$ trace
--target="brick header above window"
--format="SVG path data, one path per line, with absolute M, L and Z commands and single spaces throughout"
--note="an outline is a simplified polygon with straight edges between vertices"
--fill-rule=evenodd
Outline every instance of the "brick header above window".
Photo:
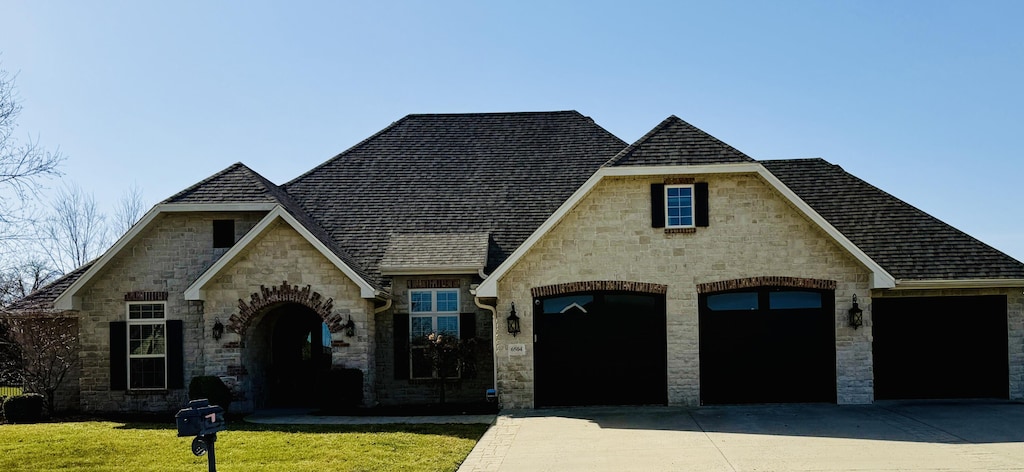
M 407 288 L 414 289 L 426 289 L 449 288 L 461 288 L 461 281 L 458 279 L 441 279 L 439 280 L 407 280 Z
M 125 293 L 124 301 L 168 301 L 168 292 L 156 292 L 136 291 Z
M 667 294 L 667 285 L 640 282 L 620 281 L 583 281 L 537 287 L 531 288 L 531 293 L 534 298 L 573 293 L 597 291 L 617 291 L 656 294 Z
M 706 283 L 697 285 L 697 292 L 700 294 L 721 292 L 759 287 L 777 287 L 800 288 L 823 290 L 835 290 L 837 285 L 837 281 L 831 280 L 813 279 L 792 277 L 776 276 L 764 276 L 760 277 L 756 277 Z
M 695 179 L 692 177 L 670 177 L 664 179 L 664 184 L 668 185 L 691 184 L 695 183 Z

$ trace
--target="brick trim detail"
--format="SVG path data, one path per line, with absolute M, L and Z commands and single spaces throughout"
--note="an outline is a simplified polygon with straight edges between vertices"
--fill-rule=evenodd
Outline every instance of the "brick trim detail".
M 667 293 L 667 285 L 641 282 L 619 281 L 582 281 L 551 285 L 531 288 L 531 293 L 534 298 L 593 291 L 617 291 L 654 294 L 663 295 Z
M 435 279 L 431 280 L 413 279 L 407 280 L 407 288 L 412 289 L 426 289 L 449 288 L 461 288 L 461 281 L 458 279 L 441 279 L 439 280 Z
M 696 180 L 692 177 L 669 177 L 664 179 L 664 184 L 669 185 L 675 185 L 694 184 Z
M 332 313 L 333 305 L 333 298 L 324 299 L 322 295 L 312 290 L 310 285 L 301 288 L 297 285 L 289 285 L 287 281 L 283 281 L 281 285 L 269 288 L 261 285 L 260 292 L 253 293 L 248 302 L 238 298 L 238 313 L 232 315 L 227 322 L 227 328 L 240 335 L 244 335 L 254 318 L 267 308 L 278 303 L 296 303 L 308 307 L 322 318 L 332 333 L 339 331 L 344 323 L 341 314 Z
M 168 301 L 168 292 L 158 292 L 136 291 L 125 293 L 124 300 L 132 302 L 137 301 Z
M 696 227 L 691 227 L 689 228 L 667 228 L 664 230 L 665 234 L 692 234 L 696 233 Z
M 712 293 L 760 287 L 780 287 L 801 288 L 821 290 L 835 290 L 837 286 L 837 282 L 833 280 L 814 279 L 779 276 L 762 276 L 756 277 L 730 280 L 699 284 L 697 286 L 697 290 L 698 294 Z

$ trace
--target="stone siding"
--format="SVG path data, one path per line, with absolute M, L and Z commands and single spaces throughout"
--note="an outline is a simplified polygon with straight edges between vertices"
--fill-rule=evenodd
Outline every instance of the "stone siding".
M 378 393 L 377 400 L 381 405 L 437 403 L 439 396 L 435 382 L 428 380 L 394 379 L 394 313 L 409 314 L 409 281 L 444 280 L 457 279 L 460 290 L 460 313 L 476 313 L 476 328 L 477 348 L 476 377 L 449 382 L 446 391 L 446 401 L 453 403 L 464 402 L 479 402 L 485 400 L 485 391 L 493 386 L 492 320 L 489 311 L 479 309 L 474 302 L 474 298 L 470 293 L 470 286 L 478 278 L 466 276 L 410 277 L 398 276 L 393 279 L 392 293 L 393 304 L 390 310 L 376 315 L 378 349 L 376 353 L 378 367 L 376 381 Z
M 168 292 L 166 318 L 172 320 L 183 320 L 185 386 L 192 376 L 203 373 L 204 352 L 197 340 L 204 338 L 201 307 L 184 301 L 183 291 L 218 258 L 226 252 L 227 248 L 213 249 L 213 219 L 234 219 L 237 241 L 265 215 L 260 212 L 212 213 L 166 213 L 159 216 L 101 270 L 80 293 L 81 309 L 79 314 L 80 336 L 80 402 L 83 411 L 174 411 L 186 400 L 186 389 L 155 391 L 110 391 L 109 322 L 127 320 L 125 295 L 131 292 Z
M 532 307 L 531 288 L 585 281 L 630 281 L 667 285 L 668 399 L 672 405 L 695 405 L 699 404 L 698 285 L 760 277 L 784 277 L 836 281 L 835 323 L 838 403 L 870 403 L 873 399 L 870 326 L 855 330 L 846 326 L 846 312 L 855 293 L 863 304 L 870 303 L 868 270 L 757 175 L 750 174 L 692 176 L 699 182 L 709 182 L 710 225 L 686 234 L 651 227 L 650 184 L 665 182 L 664 178 L 617 177 L 604 179 L 512 268 L 499 282 L 498 315 L 507 314 L 513 301 L 520 310 L 522 334 L 514 338 L 502 329 L 495 329 L 497 354 L 507 352 L 507 344 L 527 342 L 526 356 L 497 355 L 499 400 L 504 408 L 533 408 L 534 381 L 532 340 L 533 318 L 523 307 Z

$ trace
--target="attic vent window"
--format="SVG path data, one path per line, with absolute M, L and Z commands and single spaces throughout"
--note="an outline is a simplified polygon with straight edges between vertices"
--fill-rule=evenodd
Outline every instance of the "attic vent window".
M 213 248 L 229 248 L 233 246 L 235 242 L 235 224 L 234 220 L 213 220 Z

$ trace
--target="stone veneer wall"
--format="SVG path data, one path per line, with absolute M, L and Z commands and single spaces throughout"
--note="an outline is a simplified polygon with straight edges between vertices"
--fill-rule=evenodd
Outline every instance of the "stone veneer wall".
M 374 301 L 361 298 L 359 287 L 289 225 L 279 220 L 217 277 L 207 285 L 202 330 L 207 334 L 217 319 L 226 325 L 229 318 L 239 311 L 239 299 L 248 304 L 252 294 L 260 291 L 261 286 L 279 287 L 283 281 L 300 288 L 307 286 L 325 299 L 333 298 L 332 313 L 347 321 L 350 315 L 355 324 L 355 336 L 349 338 L 342 332 L 332 332 L 332 365 L 336 367 L 357 368 L 364 372 L 364 404 L 371 404 L 376 400 L 373 387 L 375 328 L 372 316 Z M 226 329 L 224 336 L 218 342 L 206 335 L 202 336 L 206 358 L 204 374 L 221 376 L 232 388 L 237 400 L 231 408 L 235 411 L 249 411 L 263 406 L 255 403 L 253 392 L 261 387 L 263 367 L 255 351 L 267 349 L 261 314 L 254 318 L 243 336 Z
M 1009 362 L 1009 395 L 1011 399 L 1019 400 L 1024 398 L 1024 294 L 1021 288 L 991 288 L 987 289 L 952 289 L 930 290 L 874 290 L 872 296 L 876 298 L 912 297 L 963 296 L 1007 295 L 1008 350 Z M 870 307 L 865 309 L 865 326 L 871 326 Z
M 629 177 L 605 178 L 499 281 L 498 313 L 508 313 L 512 301 L 520 310 L 522 334 L 514 339 L 502 329 L 495 329 L 500 402 L 504 408 L 533 408 L 534 381 L 532 339 L 533 329 L 532 305 L 531 288 L 556 284 L 598 280 L 645 282 L 667 285 L 668 399 L 672 405 L 695 405 L 699 404 L 698 284 L 756 277 L 792 277 L 836 281 L 835 321 L 837 350 L 837 398 L 839 403 L 870 403 L 873 399 L 870 326 L 855 330 L 846 326 L 846 312 L 855 293 L 862 304 L 870 304 L 869 271 L 765 182 L 755 174 L 693 176 L 697 182 L 709 182 L 710 226 L 687 233 L 651 227 L 650 184 L 665 182 L 665 178 Z M 508 356 L 507 344 L 527 342 L 526 356 Z
M 380 404 L 387 405 L 437 403 L 439 396 L 435 383 L 429 380 L 411 379 L 396 380 L 394 374 L 394 344 L 393 335 L 394 313 L 409 313 L 408 280 L 447 280 L 458 279 L 460 287 L 460 313 L 476 313 L 476 337 L 478 341 L 478 355 L 476 365 L 477 374 L 475 378 L 449 382 L 446 392 L 446 400 L 451 403 L 484 401 L 486 389 L 493 388 L 493 354 L 491 334 L 493 330 L 490 312 L 479 309 L 474 302 L 474 298 L 469 291 L 476 278 L 468 276 L 405 277 L 399 276 L 393 278 L 392 287 L 393 304 L 390 310 L 376 315 L 378 349 L 376 353 L 377 361 L 376 387 L 378 392 L 377 399 Z
M 235 219 L 236 240 L 240 238 L 264 216 L 264 212 L 205 213 L 166 213 L 159 216 L 101 270 L 80 293 L 81 309 L 79 314 L 81 375 L 81 408 L 86 411 L 172 411 L 180 407 L 187 397 L 186 389 L 155 391 L 110 391 L 109 322 L 127 320 L 125 294 L 129 292 L 168 292 L 166 318 L 183 320 L 185 386 L 191 377 L 204 373 L 204 352 L 198 340 L 205 338 L 201 306 L 184 301 L 183 291 L 219 257 L 226 252 L 227 248 L 213 249 L 212 221 L 216 219 Z

